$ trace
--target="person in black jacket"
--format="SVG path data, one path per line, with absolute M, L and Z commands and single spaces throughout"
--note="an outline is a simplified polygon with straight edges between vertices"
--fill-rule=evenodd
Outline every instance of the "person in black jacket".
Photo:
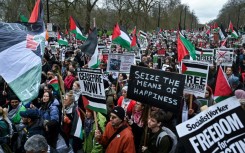
M 28 138 L 29 138 L 34 135 L 39 134 L 43 136 L 45 136 L 45 133 L 43 125 L 43 121 L 40 117 L 37 109 L 28 109 L 28 110 L 20 112 L 20 117 L 21 115 L 24 126 L 20 132 L 21 144 L 20 148 L 19 146 L 16 152 L 24 153 L 25 152 L 24 147 L 23 147 Z

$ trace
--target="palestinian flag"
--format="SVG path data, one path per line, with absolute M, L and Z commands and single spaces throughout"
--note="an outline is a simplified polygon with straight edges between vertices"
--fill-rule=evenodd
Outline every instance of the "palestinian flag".
M 72 124 L 71 135 L 76 137 L 82 140 L 83 140 L 83 129 L 81 116 L 81 112 L 80 112 L 78 107 L 76 107 L 76 110 L 74 114 L 74 118 Z
M 100 64 L 100 61 L 98 57 L 99 56 L 98 49 L 98 45 L 97 30 L 98 29 L 94 28 L 89 35 L 87 39 L 81 47 L 82 48 L 80 48 L 82 52 L 83 52 L 87 55 L 91 57 L 90 61 L 88 63 L 88 67 L 91 68 L 98 68 Z
M 139 37 L 145 39 L 146 39 L 147 35 L 148 34 L 140 30 L 139 33 Z
M 193 44 L 183 36 L 181 32 L 179 30 L 179 34 L 177 42 L 178 44 L 178 61 L 180 61 L 185 57 L 183 56 L 190 55 L 190 57 L 194 60 L 196 60 L 196 57 L 195 48 Z
M 85 95 L 82 96 L 82 97 L 85 108 L 88 108 L 96 112 L 101 112 L 99 113 L 107 114 L 106 102 L 105 99 L 96 99 L 92 97 Z
M 62 35 L 61 37 L 60 32 L 58 32 L 58 36 L 57 37 L 59 45 L 62 45 L 60 46 L 65 45 L 63 46 L 68 46 L 68 42 L 66 38 Z
M 235 30 L 235 26 L 234 28 L 233 25 L 231 21 L 230 20 L 228 31 L 231 32 L 231 36 L 236 39 L 238 38 L 238 33 L 236 29 Z
M 87 39 L 82 33 L 81 30 L 82 29 L 79 23 L 71 16 L 70 17 L 70 30 L 72 34 L 73 32 L 76 36 L 76 38 L 83 41 Z
M 206 78 L 208 74 L 208 65 L 201 64 L 201 62 L 197 62 L 185 60 L 183 60 L 182 62 L 181 71 L 182 69 L 182 74 L 196 76 L 202 77 Z
M 227 36 L 227 35 L 222 25 L 222 23 L 219 29 L 219 38 L 220 40 L 224 40 Z
M 137 41 L 136 31 L 136 27 L 135 27 L 132 33 L 132 38 L 133 36 L 132 41 L 130 46 L 132 47 L 136 47 Z
M 17 23 L 2 23 L 0 26 L 0 74 L 23 103 L 24 104 L 28 103 L 34 99 L 38 96 L 41 79 L 41 74 L 42 64 L 41 59 L 44 52 L 45 44 L 45 31 L 43 19 L 43 12 L 41 0 L 37 0 L 34 8 L 31 15 L 30 22 L 34 24 L 27 23 L 23 24 Z
M 229 84 L 221 67 L 219 67 L 218 73 L 216 81 L 215 91 L 214 94 L 214 99 L 216 103 L 223 101 L 229 101 L 237 99 L 233 96 L 232 95 L 232 90 Z
M 125 30 L 117 24 L 116 24 L 113 31 L 112 38 L 112 43 L 118 44 L 122 46 L 122 47 L 127 49 L 130 50 L 131 50 L 130 45 L 131 45 L 131 41 L 130 38 L 127 33 L 126 30 Z
M 48 84 L 50 84 L 53 88 L 53 90 L 59 93 L 59 88 L 60 90 L 59 83 L 58 79 L 53 79 L 49 81 Z

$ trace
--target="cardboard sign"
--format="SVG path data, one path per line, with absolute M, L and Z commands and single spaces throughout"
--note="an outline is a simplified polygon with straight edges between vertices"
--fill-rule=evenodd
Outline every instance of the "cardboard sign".
M 244 112 L 240 106 L 240 103 L 234 99 L 230 101 L 225 101 L 217 104 L 210 107 L 206 110 L 200 113 L 191 119 L 176 126 L 177 132 L 179 136 L 180 140 L 184 145 L 185 149 L 185 152 L 192 153 L 225 153 L 230 152 L 234 153 L 235 152 L 239 153 L 245 151 L 245 119 Z
M 178 112 L 180 103 L 183 95 L 183 92 L 185 76 L 180 74 L 166 72 L 147 68 L 138 66 L 131 66 L 130 73 L 130 75 L 128 84 L 128 90 L 127 94 L 128 98 L 133 99 L 137 101 L 161 108 L 168 111 L 174 112 Z

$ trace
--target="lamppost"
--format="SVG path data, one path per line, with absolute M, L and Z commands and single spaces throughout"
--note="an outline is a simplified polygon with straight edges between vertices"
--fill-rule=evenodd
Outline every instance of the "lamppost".
M 49 0 L 46 0 L 47 10 L 47 23 L 51 22 L 50 21 L 49 14 Z

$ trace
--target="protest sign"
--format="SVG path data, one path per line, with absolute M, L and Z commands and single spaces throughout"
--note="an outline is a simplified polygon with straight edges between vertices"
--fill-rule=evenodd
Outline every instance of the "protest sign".
M 78 74 L 79 82 L 81 87 L 82 97 L 83 101 L 86 106 L 84 106 L 94 111 L 99 112 L 106 114 L 106 97 L 104 89 L 103 76 L 100 70 L 94 69 L 78 69 Z
M 214 58 L 214 49 L 207 49 L 201 48 L 203 49 L 196 49 L 196 60 L 199 61 L 205 62 L 209 63 L 209 66 L 213 66 Z
M 109 54 L 108 58 L 107 71 L 110 72 L 114 72 L 129 73 L 131 65 L 133 65 L 135 60 L 134 54 Z
M 245 121 L 244 112 L 240 106 L 240 104 L 237 100 L 232 101 L 222 102 L 217 104 L 210 107 L 206 110 L 200 113 L 194 117 L 176 126 L 177 132 L 179 136 L 180 140 L 184 144 L 185 152 L 192 153 L 226 153 L 230 152 L 235 153 L 235 152 L 240 153 L 245 152 Z
M 183 95 L 183 91 L 185 76 L 180 74 L 166 72 L 147 68 L 138 66 L 131 66 L 129 79 L 128 86 L 127 97 L 141 102 L 147 104 L 161 108 L 168 111 L 174 112 L 178 112 L 179 106 L 180 103 Z
M 196 61 L 184 60 L 182 61 L 181 70 L 182 74 L 186 75 L 184 90 L 185 93 L 194 94 L 195 96 L 204 97 L 205 95 L 207 81 L 208 77 L 208 73 L 209 69 L 208 63 L 204 62 Z
M 234 49 L 232 48 L 217 48 L 216 50 L 215 48 L 215 53 L 216 61 L 217 65 L 228 66 L 232 66 L 232 64 L 234 60 Z

